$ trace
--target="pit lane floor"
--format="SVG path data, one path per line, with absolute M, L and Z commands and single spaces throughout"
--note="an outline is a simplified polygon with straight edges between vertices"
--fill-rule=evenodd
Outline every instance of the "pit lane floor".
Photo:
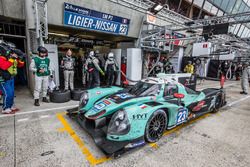
M 226 82 L 226 88 L 228 105 L 222 109 L 216 114 L 208 114 L 198 119 L 187 124 L 184 124 L 170 131 L 166 131 L 160 141 L 154 144 L 147 145 L 135 151 L 125 154 L 120 159 L 107 159 L 95 145 L 93 141 L 89 135 L 82 131 L 79 125 L 68 118 L 65 114 L 65 108 L 73 106 L 78 102 L 71 102 L 61 105 L 51 104 L 45 105 L 39 108 L 32 108 L 32 101 L 28 104 L 28 98 L 18 96 L 17 103 L 22 104 L 26 104 L 19 107 L 23 110 L 14 116 L 10 116 L 0 115 L 0 167 L 11 167 L 15 166 L 20 167 L 35 167 L 62 166 L 69 167 L 91 166 L 95 165 L 108 167 L 113 166 L 141 166 L 145 167 L 158 166 L 188 166 L 192 167 L 209 166 L 248 166 L 250 163 L 250 103 L 250 96 L 244 96 L 239 94 L 240 88 L 240 82 Z M 212 81 L 206 81 L 203 85 L 199 85 L 198 89 L 210 87 L 218 87 L 219 83 Z

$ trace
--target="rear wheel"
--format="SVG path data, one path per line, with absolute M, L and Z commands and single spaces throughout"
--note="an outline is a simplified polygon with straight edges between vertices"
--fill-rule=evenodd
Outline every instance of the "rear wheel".
M 223 102 L 222 98 L 222 94 L 220 93 L 216 95 L 215 104 L 214 105 L 214 109 L 211 111 L 214 113 L 218 112 L 220 107 L 222 106 L 222 102 Z
M 148 121 L 147 125 L 146 126 L 145 133 L 145 137 L 146 141 L 152 143 L 157 141 L 162 137 L 163 133 L 166 128 L 166 126 L 167 114 L 162 110 L 158 110 L 154 112 Z

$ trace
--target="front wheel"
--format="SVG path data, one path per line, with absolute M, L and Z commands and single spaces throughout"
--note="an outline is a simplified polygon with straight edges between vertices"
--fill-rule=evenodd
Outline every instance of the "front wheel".
M 165 111 L 161 110 L 158 110 L 154 112 L 148 121 L 146 126 L 145 133 L 145 138 L 147 142 L 153 143 L 157 141 L 161 138 L 166 127 L 167 117 L 167 115 Z

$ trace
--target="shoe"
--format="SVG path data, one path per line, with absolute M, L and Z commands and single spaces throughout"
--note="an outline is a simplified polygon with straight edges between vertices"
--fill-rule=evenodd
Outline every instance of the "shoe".
M 2 113 L 5 114 L 12 114 L 16 113 L 9 108 L 2 110 Z
M 242 94 L 247 95 L 249 93 L 247 93 L 243 91 L 239 93 Z
M 13 112 L 17 112 L 21 110 L 15 107 L 11 107 L 11 109 Z
M 43 97 L 42 101 L 46 103 L 49 103 L 49 100 L 45 97 Z
M 35 99 L 34 105 L 36 106 L 40 106 L 39 101 L 39 99 Z

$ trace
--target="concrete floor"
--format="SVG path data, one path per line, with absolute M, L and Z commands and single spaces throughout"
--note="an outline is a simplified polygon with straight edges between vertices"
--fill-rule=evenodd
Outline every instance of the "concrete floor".
M 64 115 L 65 108 L 74 106 L 78 103 L 73 101 L 63 104 L 44 104 L 38 108 L 32 107 L 33 101 L 27 91 L 17 91 L 17 95 L 16 104 L 23 110 L 14 116 L 10 116 L 0 115 L 0 167 L 11 167 L 15 166 L 20 167 L 56 167 L 72 167 L 89 166 L 94 165 L 108 167 L 117 166 L 121 167 L 126 166 L 141 166 L 145 167 L 158 166 L 188 166 L 192 167 L 211 166 L 240 166 L 244 167 L 250 165 L 250 103 L 250 96 L 244 96 L 239 94 L 240 88 L 240 82 L 226 82 L 226 88 L 228 105 L 222 109 L 216 114 L 209 114 L 195 121 L 166 132 L 160 141 L 153 145 L 147 145 L 137 150 L 124 155 L 118 159 L 106 159 L 102 153 L 95 145 L 90 137 L 74 122 Z M 199 89 L 210 87 L 218 87 L 220 83 L 212 81 L 207 81 L 202 85 L 198 86 Z

